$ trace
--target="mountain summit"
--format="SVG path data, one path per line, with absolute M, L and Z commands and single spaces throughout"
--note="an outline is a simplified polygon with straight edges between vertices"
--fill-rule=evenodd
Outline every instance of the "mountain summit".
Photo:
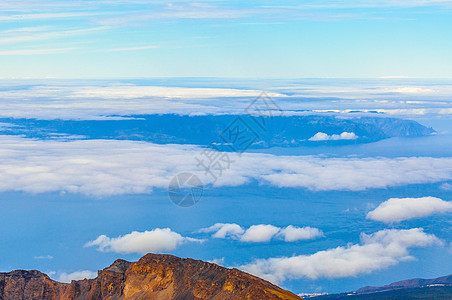
M 78 299 L 90 300 L 105 299 L 157 299 L 161 300 L 182 299 L 266 299 L 296 300 L 301 298 L 266 281 L 236 269 L 228 269 L 215 264 L 187 258 L 179 258 L 171 255 L 155 254 L 147 254 L 137 262 L 130 262 L 123 260 L 117 260 L 110 266 L 98 272 L 98 278 L 73 281 L 69 284 L 52 280 L 47 275 L 35 270 L 29 271 L 18 270 L 7 273 L 0 273 L 0 299 L 5 300 L 15 299 L 38 300 L 63 299 L 67 300 Z

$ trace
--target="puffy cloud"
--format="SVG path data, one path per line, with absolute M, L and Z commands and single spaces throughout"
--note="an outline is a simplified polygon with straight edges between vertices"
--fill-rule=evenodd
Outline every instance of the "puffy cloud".
M 420 228 L 405 230 L 383 230 L 369 235 L 361 234 L 361 243 L 325 250 L 309 255 L 301 255 L 289 257 L 283 257 L 263 259 L 259 259 L 240 267 L 240 269 L 275 283 L 280 283 L 288 279 L 309 278 L 309 279 L 326 278 L 338 278 L 355 276 L 361 274 L 366 274 L 395 265 L 402 261 L 415 259 L 410 256 L 408 250 L 413 247 L 425 247 L 442 243 L 435 235 L 427 234 Z
M 174 250 L 177 247 L 187 242 L 202 242 L 202 240 L 186 237 L 184 237 L 168 228 L 161 229 L 157 228 L 153 230 L 141 232 L 134 231 L 128 234 L 114 238 L 111 238 L 105 235 L 100 236 L 94 240 L 85 244 L 85 247 L 97 246 L 98 251 L 105 252 L 113 252 L 126 254 L 127 253 L 137 253 L 144 254 L 150 252 L 158 252 Z
M 247 229 L 243 235 L 241 236 L 240 240 L 246 242 L 266 242 L 270 241 L 279 231 L 281 229 L 272 225 L 267 225 L 261 224 L 259 225 L 254 225 Z
M 322 132 L 319 132 L 309 139 L 309 141 L 328 141 L 347 140 L 354 140 L 358 138 L 358 137 L 355 133 L 351 132 L 344 132 L 339 135 L 336 134 L 330 135 L 327 134 Z
M 316 228 L 308 227 L 298 227 L 291 225 L 283 228 L 265 224 L 253 225 L 246 229 L 237 224 L 231 223 L 218 223 L 212 226 L 198 230 L 198 232 L 209 233 L 213 233 L 212 237 L 225 239 L 226 238 L 230 238 L 242 241 L 243 242 L 267 242 L 275 238 L 282 239 L 287 242 L 292 242 L 300 240 L 314 239 L 319 237 L 323 237 L 324 235 L 322 231 Z
M 290 225 L 285 228 L 281 229 L 279 233 L 284 239 L 287 242 L 291 242 L 301 240 L 305 240 L 314 239 L 319 237 L 323 237 L 324 235 L 322 231 L 316 228 L 308 227 L 297 227 Z
M 62 273 L 58 275 L 56 280 L 62 282 L 66 283 L 70 283 L 73 280 L 79 280 L 96 278 L 98 274 L 96 272 L 88 270 L 81 270 L 83 271 L 78 271 L 70 273 Z
M 217 223 L 207 228 L 203 228 L 199 230 L 198 231 L 198 232 L 203 233 L 209 233 L 213 232 L 215 233 L 211 236 L 215 238 L 220 238 L 224 239 L 229 237 L 233 238 L 237 238 L 241 236 L 245 231 L 240 225 L 231 223 Z
M 383 188 L 413 184 L 434 183 L 452 179 L 452 158 L 411 157 L 405 158 L 329 158 L 313 156 L 280 156 L 256 153 L 244 153 L 241 158 L 233 157 L 235 153 L 228 153 L 235 162 L 215 181 L 198 166 L 195 158 L 203 148 L 187 145 L 158 145 L 144 142 L 109 140 L 76 140 L 67 142 L 52 140 L 43 141 L 15 136 L 0 136 L 0 192 L 9 191 L 19 191 L 35 193 L 56 192 L 78 193 L 97 196 L 148 193 L 154 188 L 166 188 L 173 177 L 180 172 L 191 172 L 198 176 L 204 184 L 213 184 L 217 186 L 240 186 L 254 180 L 279 187 L 305 188 L 316 191 L 341 190 L 357 191 L 373 188 Z
M 367 214 L 367 218 L 370 219 L 387 223 L 398 222 L 411 219 L 429 216 L 435 213 L 443 213 L 452 211 L 452 203 L 435 197 L 424 197 L 420 198 L 392 198 L 382 203 L 376 208 Z

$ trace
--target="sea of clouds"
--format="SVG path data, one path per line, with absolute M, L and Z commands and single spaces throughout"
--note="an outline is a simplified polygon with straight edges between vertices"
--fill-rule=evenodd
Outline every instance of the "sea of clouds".
M 18 136 L 0 136 L 0 192 L 11 191 L 20 191 L 34 193 L 59 192 L 80 193 L 86 195 L 100 196 L 151 193 L 154 188 L 167 188 L 171 179 L 180 172 L 191 172 L 199 176 L 204 184 L 212 184 L 216 186 L 240 186 L 254 181 L 279 187 L 304 188 L 315 191 L 331 191 L 335 190 L 358 191 L 374 188 L 384 188 L 404 185 L 442 182 L 452 179 L 452 157 L 419 157 L 375 158 L 308 156 L 279 156 L 270 154 L 246 153 L 239 157 L 232 153 L 227 153 L 233 162 L 216 180 L 202 169 L 195 158 L 203 149 L 196 146 L 170 145 L 158 145 L 144 142 L 111 140 L 83 140 L 65 141 L 31 139 Z

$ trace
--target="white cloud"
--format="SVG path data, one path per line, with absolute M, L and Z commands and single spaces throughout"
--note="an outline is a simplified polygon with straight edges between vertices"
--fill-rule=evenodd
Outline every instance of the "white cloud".
M 395 186 L 409 184 L 424 183 L 447 180 L 448 177 L 452 175 L 452 159 L 448 158 L 441 158 L 441 159 L 425 157 L 395 158 L 367 158 L 363 159 L 351 158 L 334 158 L 322 159 L 315 157 L 294 157 L 292 161 L 286 160 L 282 157 L 279 157 L 279 173 L 266 174 L 260 175 L 264 180 L 279 187 L 305 187 L 312 190 L 347 190 L 356 191 L 371 188 L 385 188 L 391 186 Z M 272 161 L 271 164 L 276 163 L 276 161 Z M 305 160 L 298 160 L 301 158 Z
M 407 79 L 411 78 L 410 76 L 402 75 L 390 75 L 386 76 L 382 76 L 378 77 L 380 79 Z
M 18 32 L 20 31 L 12 32 L 10 31 L 5 34 L 4 32 L 0 31 L 0 34 L 3 33 L 0 39 L 0 44 L 5 44 L 18 43 L 38 41 L 45 40 L 50 40 L 64 38 L 71 36 L 85 35 L 86 34 L 94 33 L 108 29 L 107 27 L 96 27 L 92 28 L 87 28 L 71 30 L 56 30 L 58 29 L 43 31 L 28 31 Z
M 198 232 L 203 233 L 209 233 L 214 232 L 213 236 L 211 237 L 224 239 L 229 237 L 236 238 L 242 236 L 245 231 L 240 225 L 231 223 L 217 223 L 207 228 L 203 228 L 199 230 L 198 231 Z
M 319 132 L 309 139 L 309 141 L 328 141 L 347 140 L 354 140 L 358 138 L 358 137 L 355 133 L 351 132 L 344 132 L 339 135 L 335 134 L 331 135 L 326 134 L 322 132 Z
M 280 228 L 270 225 L 261 224 L 259 225 L 254 225 L 248 228 L 245 232 L 241 237 L 240 240 L 244 242 L 267 242 L 269 241 L 279 232 Z
M 371 211 L 367 214 L 367 218 L 370 219 L 387 223 L 398 222 L 415 218 L 425 217 L 437 213 L 452 212 L 452 203 L 435 197 L 423 197 L 421 198 L 392 198 L 382 203 L 375 209 Z
M 0 130 L 8 130 L 8 129 L 20 127 L 20 126 L 15 124 L 9 123 L 0 122 Z
M 136 253 L 145 254 L 151 252 L 155 252 L 170 251 L 187 242 L 202 242 L 202 240 L 186 237 L 184 237 L 168 228 L 161 229 L 157 228 L 153 230 L 141 232 L 134 231 L 128 234 L 114 238 L 111 238 L 105 235 L 100 236 L 94 240 L 85 244 L 85 247 L 98 246 L 97 250 L 103 252 L 113 252 L 126 254 L 129 253 Z
M 5 56 L 24 55 L 46 55 L 51 54 L 64 53 L 75 49 L 73 48 L 58 48 L 54 49 L 28 49 L 14 50 L 10 50 L 0 51 L 0 56 Z
M 350 18 L 363 17 L 351 12 L 317 11 L 324 6 L 302 5 L 270 5 L 266 3 L 256 3 L 247 7 L 213 1 L 194 2 L 190 1 L 174 1 L 167 3 L 156 1 L 100 1 L 83 1 L 84 9 L 80 9 L 77 1 L 53 1 L 49 3 L 43 2 L 26 1 L 27 5 L 0 3 L 0 11 L 6 11 L 6 14 L 0 15 L 0 21 L 7 22 L 19 22 L 25 20 L 39 20 L 70 19 L 77 18 L 88 21 L 115 27 L 137 25 L 146 26 L 151 21 L 164 19 L 169 20 L 192 19 L 198 20 L 203 19 L 217 20 L 222 19 L 233 19 L 258 18 L 258 22 L 253 19 L 253 23 L 268 23 L 270 18 L 274 19 L 279 17 L 278 23 L 284 18 L 316 20 L 325 21 Z M 128 7 L 129 3 L 133 6 Z M 270 20 L 273 24 L 275 21 Z
M 66 283 L 70 283 L 73 279 L 74 280 L 92 279 L 97 277 L 98 273 L 93 271 L 87 270 L 81 270 L 83 271 L 78 271 L 70 273 L 64 273 L 64 272 L 58 275 L 56 280 L 62 282 Z
M 242 114 L 251 101 L 261 93 L 260 86 L 249 89 L 205 87 L 201 88 L 189 87 L 138 86 L 131 84 L 101 82 L 96 84 L 77 81 L 68 81 L 60 82 L 44 81 L 40 84 L 22 80 L 0 82 L 0 86 L 8 87 L 0 90 L 0 117 L 50 119 L 72 119 L 81 120 L 104 119 L 110 116 L 127 116 L 137 114 L 165 114 L 172 113 L 186 115 L 215 114 Z M 401 100 L 399 94 L 387 93 L 388 89 L 395 89 L 400 87 L 392 87 L 389 81 L 384 87 L 373 83 L 358 86 L 350 83 L 346 86 L 333 86 L 322 84 L 315 86 L 294 86 L 284 87 L 273 86 L 270 81 L 267 88 L 269 96 L 276 99 L 279 106 L 283 108 L 286 116 L 337 112 L 341 114 L 348 114 L 352 111 L 370 112 L 375 111 L 389 115 L 452 115 L 452 103 L 450 99 L 452 92 L 452 85 L 410 86 L 406 89 L 432 89 L 430 93 L 411 94 L 411 101 Z M 20 50 L 2 50 L 9 54 Z M 333 97 L 336 99 L 326 101 L 325 97 Z M 380 100 L 383 93 L 386 100 Z M 250 81 L 249 86 L 257 85 Z M 344 99 L 337 99 L 338 95 Z M 301 102 L 300 97 L 305 98 Z
M 297 227 L 290 225 L 285 228 L 281 229 L 279 233 L 284 239 L 287 242 L 291 242 L 301 240 L 305 240 L 314 239 L 319 237 L 323 237 L 324 235 L 322 231 L 316 228 L 308 227 Z
M 213 233 L 212 237 L 225 239 L 226 238 L 230 238 L 242 241 L 243 242 L 267 242 L 275 238 L 279 238 L 284 240 L 287 242 L 292 242 L 300 240 L 314 239 L 319 237 L 323 237 L 324 235 L 322 231 L 316 228 L 308 227 L 298 227 L 291 225 L 283 228 L 265 224 L 253 225 L 246 229 L 237 224 L 232 223 L 218 223 L 212 226 L 198 230 L 198 232 L 209 233 Z
M 195 158 L 201 151 L 200 147 L 185 145 L 158 145 L 144 142 L 109 140 L 85 140 L 65 141 L 51 140 L 43 141 L 14 136 L 0 136 L 0 192 L 11 191 L 18 191 L 34 193 L 59 192 L 77 193 L 97 196 L 150 193 L 155 188 L 167 188 L 171 178 L 181 172 L 191 172 L 197 175 L 205 185 L 213 183 L 213 179 L 198 166 Z M 218 186 L 238 186 L 246 184 L 253 180 L 279 187 L 304 188 L 315 191 L 344 190 L 354 191 L 412 184 L 434 183 L 452 179 L 452 158 L 411 157 L 405 158 L 329 158 L 313 156 L 278 156 L 266 154 L 244 153 L 240 159 L 233 157 L 237 161 L 229 167 L 213 185 Z
M 43 260 L 43 259 L 45 260 L 49 260 L 53 259 L 53 256 L 49 255 L 44 255 L 46 256 L 34 256 L 34 259 Z
M 146 50 L 158 48 L 158 46 L 152 45 L 148 46 L 140 46 L 132 47 L 120 48 L 108 49 L 104 51 L 111 52 L 116 52 L 131 51 L 135 51 Z
M 448 183 L 445 183 L 441 185 L 440 188 L 441 189 L 447 191 L 451 191 L 452 189 L 452 185 Z
M 207 260 L 207 262 L 213 263 L 221 266 L 225 266 L 225 258 L 223 257 L 221 258 L 215 258 L 211 260 Z
M 367 0 L 345 1 L 336 1 L 327 0 L 323 1 L 318 1 L 310 7 L 317 8 L 325 8 L 332 9 L 337 8 L 341 9 L 348 8 L 369 8 L 402 7 L 412 7 L 435 6 L 451 6 L 452 2 L 451 0 L 387 0 L 381 0 L 377 1 L 373 0 Z
M 24 90 L 21 86 L 16 89 L 10 87 L 15 84 L 8 83 L 8 89 L 0 90 L 0 117 L 50 119 L 89 120 L 116 119 L 109 116 L 123 116 L 149 114 L 163 114 L 167 113 L 187 115 L 212 114 L 235 114 L 242 113 L 249 103 L 262 93 L 258 90 L 239 89 L 229 88 L 200 88 L 178 87 L 144 86 L 137 86 L 129 84 L 98 86 L 82 86 L 70 83 L 66 86 L 54 85 L 44 85 L 34 86 Z M 33 50 L 8 50 L 3 54 L 33 54 Z M 285 97 L 285 95 L 270 91 L 269 97 Z
M 106 14 L 102 12 L 58 12 L 56 13 L 38 13 L 16 14 L 2 14 L 0 17 L 0 22 L 11 21 L 9 22 L 14 22 L 32 20 L 41 20 L 64 19 L 69 19 L 76 18 L 89 17 Z
M 207 3 L 183 2 L 179 2 L 177 3 L 171 3 L 152 9 L 146 9 L 139 11 L 126 12 L 121 16 L 117 16 L 102 18 L 97 21 L 101 24 L 112 26 L 120 26 L 126 24 L 142 24 L 147 21 L 159 19 L 231 19 L 249 17 L 259 12 L 257 10 L 261 11 L 263 9 L 251 8 L 241 8 L 233 6 L 228 6 L 224 5 L 220 6 Z
M 435 91 L 431 89 L 429 89 L 418 87 L 399 87 L 397 88 L 390 88 L 385 90 L 384 92 L 389 93 L 411 94 L 420 94 L 431 93 Z
M 361 234 L 361 244 L 354 244 L 343 247 L 334 248 L 322 251 L 309 255 L 301 255 L 289 257 L 283 257 L 263 259 L 259 259 L 240 267 L 240 269 L 275 283 L 280 283 L 288 279 L 309 278 L 309 279 L 326 278 L 339 278 L 355 276 L 361 274 L 365 274 L 384 269 L 397 264 L 400 262 L 414 259 L 408 252 L 409 248 L 416 247 L 425 247 L 442 243 L 435 235 L 426 234 L 420 227 L 408 230 L 383 230 L 369 235 Z
M 261 93 L 256 90 L 247 90 L 223 88 L 196 88 L 174 87 L 146 86 L 122 85 L 124 86 L 92 87 L 80 88 L 68 95 L 68 97 L 81 98 L 97 98 L 120 99 L 127 99 L 147 97 L 181 98 L 202 98 L 225 97 L 255 97 Z M 272 92 L 270 96 L 283 96 L 283 95 Z

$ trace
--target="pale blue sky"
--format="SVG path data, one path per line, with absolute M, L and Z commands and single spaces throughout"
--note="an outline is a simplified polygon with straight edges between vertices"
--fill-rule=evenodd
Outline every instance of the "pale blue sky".
M 179 77 L 209 77 L 292 78 L 315 77 L 371 77 L 401 76 L 427 78 L 452 78 L 452 1 L 445 0 L 321 1 L 199 1 L 195 2 L 178 0 L 173 2 L 132 0 L 116 1 L 96 1 L 26 0 L 22 1 L 1 1 L 0 6 L 0 78 L 47 77 L 70 78 Z

